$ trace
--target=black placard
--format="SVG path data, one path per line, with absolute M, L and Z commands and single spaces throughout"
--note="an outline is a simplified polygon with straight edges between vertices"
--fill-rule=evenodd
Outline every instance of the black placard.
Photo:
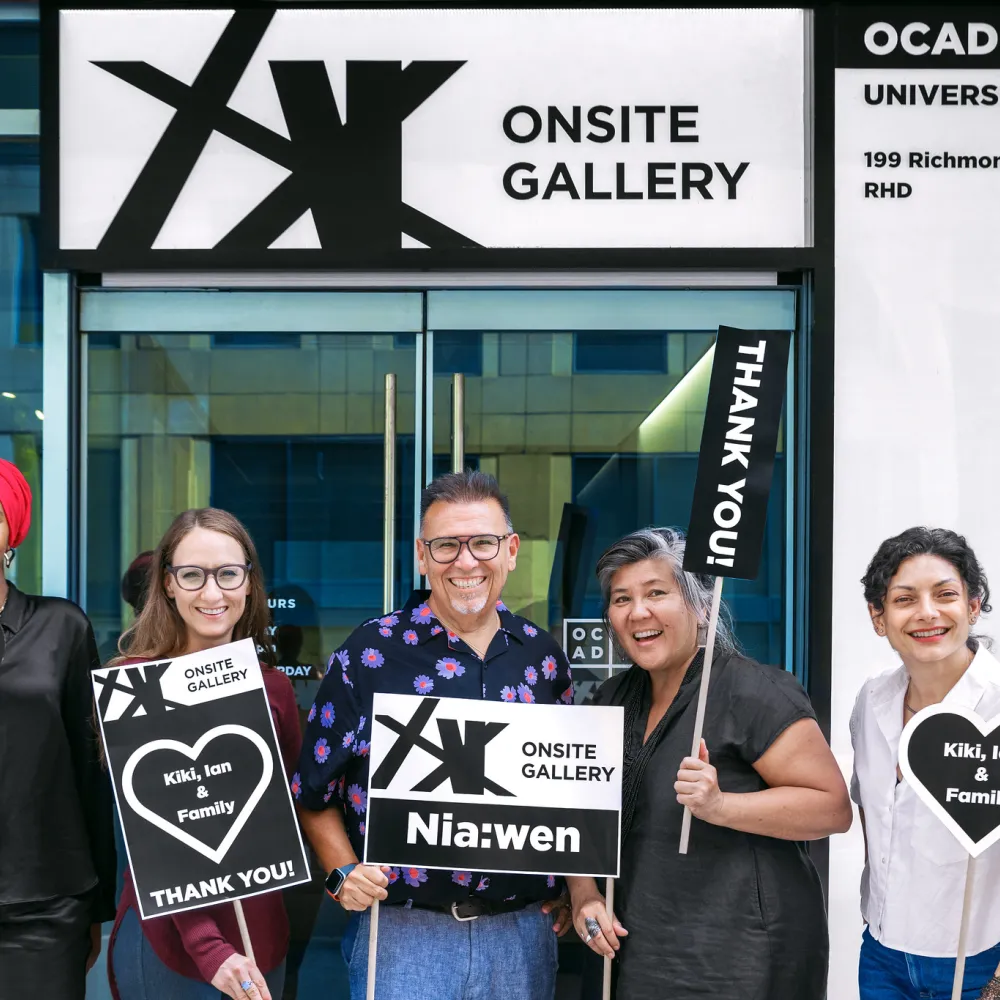
M 783 402 L 790 337 L 789 331 L 749 331 L 720 326 L 715 351 L 683 569 L 717 576 L 752 579 L 757 576 Z
M 215 649 L 157 662 L 94 671 L 93 679 L 104 746 L 110 768 L 141 914 L 148 918 L 255 895 L 308 881 L 310 875 L 297 825 L 256 654 L 251 639 Z
M 1000 717 L 985 723 L 977 714 L 961 708 L 938 704 L 923 710 L 905 727 L 900 741 L 899 758 L 901 771 L 916 793 L 970 854 L 978 856 L 1000 838 Z
M 364 862 L 394 866 L 407 878 L 407 869 L 441 868 L 455 871 L 582 875 L 619 877 L 623 715 L 618 706 L 572 706 L 497 702 L 376 693 L 370 751 L 371 777 L 367 794 L 357 786 L 347 791 L 358 798 L 355 808 L 366 813 Z
M 837 12 L 837 41 L 836 66 L 843 68 L 878 68 L 971 69 L 1000 67 L 1000 14 L 995 7 L 937 5 L 933 6 L 874 6 L 840 7 Z

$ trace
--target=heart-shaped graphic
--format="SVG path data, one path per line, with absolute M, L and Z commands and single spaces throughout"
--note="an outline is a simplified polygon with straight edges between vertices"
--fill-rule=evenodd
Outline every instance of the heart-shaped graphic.
M 973 857 L 977 857 L 1000 839 L 1000 715 L 987 723 L 975 713 L 957 706 L 938 704 L 921 710 L 904 728 L 899 745 L 899 765 L 904 776 L 919 797 Z
M 223 725 L 205 732 L 192 747 L 171 739 L 161 739 L 145 744 L 133 753 L 124 766 L 121 781 L 123 795 L 136 814 L 217 864 L 221 862 L 253 812 L 270 782 L 273 772 L 272 756 L 266 741 L 253 730 L 237 725 Z M 133 788 L 133 775 L 138 764 L 150 753 L 161 750 L 175 751 L 196 762 L 207 745 L 217 738 L 226 735 L 235 735 L 245 738 L 255 746 L 260 754 L 263 767 L 261 777 L 233 824 L 217 848 L 210 847 L 145 806 L 138 800 Z

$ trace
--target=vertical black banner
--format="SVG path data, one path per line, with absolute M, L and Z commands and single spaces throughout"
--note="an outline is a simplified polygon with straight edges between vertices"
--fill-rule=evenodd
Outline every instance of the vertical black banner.
M 720 326 L 716 343 L 683 569 L 717 576 L 753 579 L 757 575 L 785 388 L 787 363 L 791 334 L 787 331 L 749 331 Z

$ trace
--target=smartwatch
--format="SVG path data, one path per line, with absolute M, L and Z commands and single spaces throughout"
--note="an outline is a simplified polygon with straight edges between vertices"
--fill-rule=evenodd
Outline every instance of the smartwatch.
M 357 865 L 357 863 L 352 863 L 334 869 L 328 876 L 325 882 L 326 889 L 335 901 L 340 902 L 339 893 L 346 879 L 351 872 Z

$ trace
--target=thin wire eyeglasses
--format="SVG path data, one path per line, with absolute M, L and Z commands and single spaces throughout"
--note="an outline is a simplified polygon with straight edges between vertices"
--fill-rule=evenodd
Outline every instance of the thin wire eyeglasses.
M 439 564 L 451 564 L 459 558 L 463 547 L 467 548 L 474 559 L 481 561 L 488 561 L 496 557 L 499 552 L 501 542 L 511 537 L 511 533 L 500 535 L 486 533 L 469 536 L 453 537 L 448 536 L 431 539 L 422 539 L 432 559 Z
M 174 566 L 167 566 L 166 571 L 173 575 L 179 587 L 187 591 L 198 591 L 205 586 L 209 577 L 214 578 L 218 587 L 225 591 L 238 589 L 246 580 L 252 564 L 232 564 L 210 569 L 194 565 Z

